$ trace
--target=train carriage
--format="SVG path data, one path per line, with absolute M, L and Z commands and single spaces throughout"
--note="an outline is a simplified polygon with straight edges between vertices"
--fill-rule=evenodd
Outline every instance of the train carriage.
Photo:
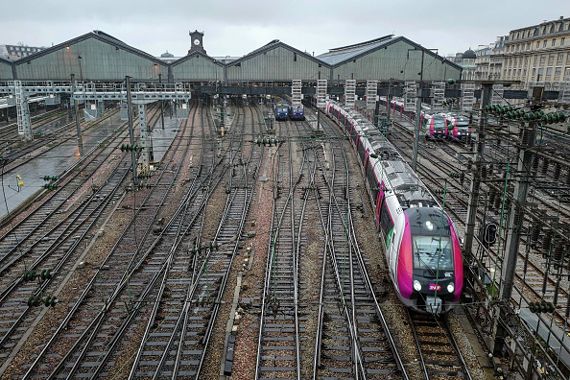
M 324 110 L 339 122 L 348 134 L 361 162 L 367 182 L 372 205 L 375 211 L 375 224 L 384 245 L 390 276 L 398 296 L 405 305 L 416 310 L 438 314 L 448 312 L 460 299 L 463 287 L 463 264 L 460 243 L 454 224 L 441 208 L 435 199 L 388 140 L 370 123 L 355 112 L 348 112 L 334 102 L 328 101 Z

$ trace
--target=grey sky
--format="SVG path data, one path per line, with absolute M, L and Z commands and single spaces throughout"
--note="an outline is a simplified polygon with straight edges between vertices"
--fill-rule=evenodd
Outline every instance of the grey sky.
M 208 0 L 199 2 L 195 0 L 140 1 L 104 0 L 79 1 L 47 0 L 1 0 L 0 44 L 15 44 L 19 42 L 32 46 L 51 46 L 95 29 L 101 30 L 135 47 L 157 56 L 167 50 L 177 56 L 185 55 L 191 43 L 187 31 L 197 29 L 205 33 L 204 46 L 209 55 L 218 56 L 224 55 L 241 56 L 276 38 L 299 49 L 320 54 L 330 48 L 372 39 L 387 34 L 403 35 L 428 48 L 437 48 L 442 56 L 493 42 L 498 35 L 507 34 L 510 30 L 570 15 L 569 0 L 473 0 L 468 2 L 455 0 L 404 0 L 388 2 L 384 0 L 274 1 L 233 0 L 229 1 Z

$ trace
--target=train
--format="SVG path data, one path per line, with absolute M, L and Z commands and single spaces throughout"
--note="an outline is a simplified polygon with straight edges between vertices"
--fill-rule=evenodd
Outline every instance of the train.
M 280 102 L 274 106 L 274 112 L 275 120 L 279 121 L 292 120 L 297 121 L 301 121 L 305 120 L 304 109 L 303 105 L 297 105 L 291 106 L 285 103 Z
M 278 104 L 274 106 L 274 112 L 275 120 L 280 121 L 284 121 L 289 119 L 289 105 L 284 103 L 278 103 Z
M 291 120 L 298 121 L 305 121 L 304 108 L 302 104 L 297 104 L 299 105 L 293 105 L 289 107 L 289 116 Z
M 434 197 L 392 145 L 369 121 L 356 112 L 348 111 L 333 101 L 326 101 L 325 113 L 338 122 L 348 135 L 360 161 L 367 182 L 367 186 L 374 212 L 375 225 L 385 249 L 385 254 L 391 280 L 398 297 L 406 306 L 414 310 L 437 315 L 446 313 L 460 302 L 464 284 L 463 261 L 459 235 L 453 222 L 440 206 Z
M 435 140 L 448 140 L 460 142 L 466 142 L 470 141 L 471 137 L 470 123 L 468 118 L 462 115 L 455 113 L 433 112 L 428 105 L 421 104 L 420 120 L 422 127 L 425 131 L 425 138 Z M 391 111 L 399 113 L 401 117 L 407 118 L 412 123 L 415 119 L 416 111 L 405 111 L 403 99 L 393 98 L 390 103 Z M 381 96 L 380 101 L 386 105 L 386 98 Z

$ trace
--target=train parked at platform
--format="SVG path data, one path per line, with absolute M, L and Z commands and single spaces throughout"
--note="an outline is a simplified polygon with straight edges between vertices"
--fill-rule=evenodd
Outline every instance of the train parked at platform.
M 368 121 L 358 113 L 346 110 L 333 101 L 326 101 L 325 112 L 339 123 L 349 136 L 362 164 L 374 210 L 375 223 L 384 244 L 389 273 L 399 299 L 407 306 L 415 310 L 436 314 L 446 313 L 460 301 L 464 284 L 463 261 L 459 237 L 455 225 L 425 186 L 398 153 L 391 143 Z

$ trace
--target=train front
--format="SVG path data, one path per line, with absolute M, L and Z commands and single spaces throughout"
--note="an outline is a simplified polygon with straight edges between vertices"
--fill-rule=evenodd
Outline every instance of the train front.
M 405 224 L 399 250 L 397 266 L 397 280 L 400 297 L 405 304 L 414 309 L 435 314 L 445 313 L 450 310 L 452 306 L 460 301 L 463 285 L 463 264 L 460 243 L 454 226 L 450 219 L 441 209 L 434 207 L 414 207 L 404 210 Z

